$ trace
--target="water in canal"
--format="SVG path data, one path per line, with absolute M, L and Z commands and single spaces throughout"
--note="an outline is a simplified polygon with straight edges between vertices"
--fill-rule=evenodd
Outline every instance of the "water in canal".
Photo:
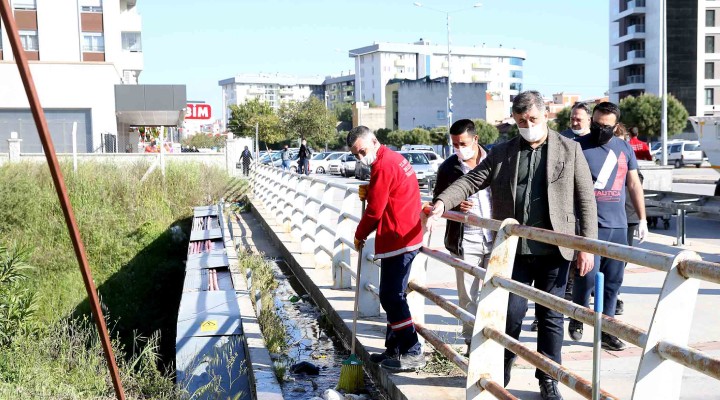
M 342 345 L 329 324 L 324 323 L 323 313 L 309 297 L 292 274 L 284 259 L 274 259 L 272 263 L 274 275 L 279 287 L 274 292 L 275 308 L 286 328 L 288 344 L 282 354 L 271 354 L 275 364 L 285 367 L 284 379 L 281 383 L 284 399 L 289 400 L 309 399 L 316 396 L 321 397 L 325 390 L 334 389 L 338 382 L 342 361 L 348 357 L 349 353 Z M 291 366 L 304 361 L 310 362 L 321 369 L 318 375 L 290 372 Z M 387 397 L 380 392 L 365 375 L 367 399 L 386 399 Z

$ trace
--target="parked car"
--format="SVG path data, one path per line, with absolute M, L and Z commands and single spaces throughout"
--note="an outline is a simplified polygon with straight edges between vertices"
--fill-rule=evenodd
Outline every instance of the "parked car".
M 433 151 L 423 151 L 425 150 L 421 151 L 425 154 L 429 161 L 432 167 L 434 172 L 437 173 L 439 167 L 442 163 L 444 160 L 442 157 Z
M 329 168 L 329 162 L 333 159 L 340 157 L 330 158 L 336 154 L 343 154 L 338 152 L 322 152 L 314 155 L 309 161 L 309 165 L 310 171 L 320 174 L 327 173 Z
M 419 144 L 412 145 L 406 144 L 401 146 L 401 151 L 416 151 L 414 150 L 423 151 L 429 151 L 434 152 L 434 147 L 430 145 L 417 145 Z
M 685 165 L 694 165 L 699 168 L 701 165 L 705 156 L 698 141 L 681 141 L 669 145 L 668 150 L 668 164 L 673 164 L 676 168 L 680 168 Z
M 369 180 L 370 178 L 370 174 L 371 170 L 370 167 L 360 162 L 356 162 L 355 167 L 355 178 L 359 180 Z
M 437 175 L 430 163 L 424 151 L 400 151 L 399 153 L 409 161 L 412 167 L 415 172 L 420 186 L 426 186 L 434 183 L 437 179 Z
M 330 174 L 343 176 L 348 177 L 354 175 L 355 167 L 357 160 L 355 156 L 349 152 L 345 152 L 340 155 L 337 159 L 330 161 L 329 166 L 329 170 Z

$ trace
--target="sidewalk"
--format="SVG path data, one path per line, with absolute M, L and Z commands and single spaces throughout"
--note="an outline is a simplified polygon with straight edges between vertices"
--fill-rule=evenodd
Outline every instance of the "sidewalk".
M 315 270 L 313 255 L 300 253 L 297 244 L 272 221 L 254 218 L 264 214 L 262 207 L 254 204 L 253 215 L 242 214 L 249 235 L 256 244 L 263 234 L 283 254 L 300 281 L 321 308 L 325 308 L 342 337 L 349 338 L 352 320 L 353 290 L 332 290 L 329 270 Z M 368 353 L 383 351 L 385 325 L 384 314 L 377 318 L 360 320 L 358 328 L 358 338 L 361 345 L 359 355 L 365 360 L 366 370 L 389 394 L 391 399 L 464 399 L 465 376 L 446 377 L 421 373 L 390 374 L 367 361 Z M 665 274 L 629 264 L 621 297 L 625 302 L 625 314 L 617 318 L 647 330 Z M 720 286 L 703 283 L 698 298 L 689 345 L 720 357 L 720 315 L 717 311 Z M 602 387 L 620 398 L 630 398 L 636 371 L 640 358 L 640 349 L 630 345 L 622 352 L 602 352 Z M 720 239 L 716 239 L 720 230 L 720 222 L 699 220 L 694 224 L 689 224 L 689 248 L 700 253 L 704 260 L 720 262 Z M 590 380 L 592 372 L 592 328 L 586 325 L 584 339 L 577 343 L 567 339 L 563 348 L 564 365 Z M 426 326 L 452 344 L 462 348 L 458 320 L 426 300 Z M 701 374 L 685 369 L 681 399 L 705 399 L 720 393 L 720 382 Z M 513 377 L 508 388 L 515 396 L 524 399 L 540 399 L 533 368 L 521 360 L 513 370 Z M 431 262 L 428 269 L 428 286 L 453 301 L 457 301 L 453 269 L 438 262 Z M 652 231 L 648 241 L 640 247 L 676 254 L 680 249 L 672 246 L 675 225 L 668 231 Z M 520 340 L 534 350 L 537 335 L 528 329 L 534 314 L 534 306 L 531 302 Z M 443 231 L 433 232 L 430 247 L 442 248 Z M 583 398 L 561 385 L 562 394 L 567 400 Z M 432 351 L 428 344 L 425 352 Z

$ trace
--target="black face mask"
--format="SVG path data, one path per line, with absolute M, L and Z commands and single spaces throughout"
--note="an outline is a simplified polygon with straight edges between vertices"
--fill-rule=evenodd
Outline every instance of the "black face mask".
M 614 126 L 609 126 L 601 125 L 595 122 L 592 122 L 590 130 L 590 135 L 595 139 L 597 143 L 601 145 L 605 144 L 611 140 L 614 135 Z

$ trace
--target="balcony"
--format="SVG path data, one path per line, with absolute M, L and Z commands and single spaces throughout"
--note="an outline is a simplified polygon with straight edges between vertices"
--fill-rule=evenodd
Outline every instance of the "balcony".
M 402 67 L 406 65 L 406 61 L 405 60 L 397 59 L 394 61 L 394 65 L 400 67 Z
M 634 0 L 627 3 L 627 8 L 615 15 L 611 18 L 612 22 L 617 22 L 624 18 L 632 15 L 641 14 L 646 14 L 646 0 Z
M 294 93 L 293 89 L 289 88 L 283 88 L 285 89 L 281 89 L 278 91 L 280 95 L 293 95 Z
M 471 81 L 476 83 L 481 82 L 479 83 L 486 82 L 490 82 L 490 78 L 486 75 L 472 75 L 471 80 Z
M 247 93 L 253 95 L 260 95 L 265 93 L 265 90 L 261 88 L 253 87 L 248 89 Z
M 492 67 L 493 66 L 489 63 L 472 63 L 472 69 L 476 70 L 487 69 L 491 69 Z
M 627 52 L 627 59 L 634 59 L 645 58 L 645 50 L 632 50 Z
M 627 35 L 629 35 L 637 33 L 645 33 L 645 25 L 643 24 L 635 24 L 637 25 L 632 25 L 627 28 Z
M 644 75 L 630 75 L 632 76 L 628 76 L 626 80 L 626 84 L 644 84 Z
M 343 99 L 346 102 L 350 102 L 354 101 L 354 96 L 344 96 Z
M 632 25 L 628 27 L 626 32 L 622 37 L 612 39 L 610 45 L 617 45 L 624 42 L 632 40 L 643 40 L 646 38 L 645 29 L 645 24 L 635 24 L 637 25 Z

